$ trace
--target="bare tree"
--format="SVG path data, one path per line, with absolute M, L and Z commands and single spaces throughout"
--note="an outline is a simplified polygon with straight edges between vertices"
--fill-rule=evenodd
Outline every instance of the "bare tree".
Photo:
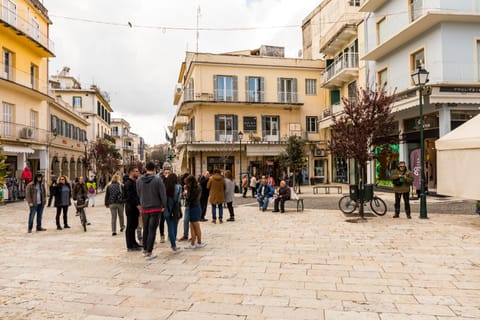
M 109 174 L 113 175 L 120 165 L 121 156 L 118 151 L 114 145 L 103 139 L 98 139 L 90 145 L 88 154 L 88 158 L 89 162 L 93 161 L 96 167 L 96 174 L 105 175 Z
M 360 195 L 364 194 L 367 168 L 367 163 L 375 159 L 388 152 L 390 145 L 398 143 L 399 139 L 398 134 L 398 130 L 391 111 L 395 96 L 386 94 L 385 90 L 382 86 L 377 92 L 371 89 L 360 89 L 355 99 L 349 99 L 342 97 L 342 101 L 344 105 L 344 113 L 332 116 L 333 125 L 331 127 L 332 138 L 329 147 L 334 156 L 355 159 L 358 168 L 356 180 Z M 364 216 L 363 206 L 364 197 L 360 196 L 360 214 L 363 220 Z M 381 147 L 378 153 L 373 152 L 377 147 Z

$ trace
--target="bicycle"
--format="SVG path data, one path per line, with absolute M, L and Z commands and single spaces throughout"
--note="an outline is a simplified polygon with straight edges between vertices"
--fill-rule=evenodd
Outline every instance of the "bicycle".
M 88 198 L 84 199 L 85 198 L 81 198 L 76 201 L 74 201 L 74 204 L 80 219 L 80 220 L 85 233 L 87 230 L 86 225 L 87 227 L 87 222 L 85 209 L 88 205 Z
M 351 214 L 359 207 L 360 203 L 359 199 L 355 200 L 351 199 L 350 195 L 346 195 L 339 199 L 338 205 L 340 210 L 345 214 Z M 365 207 L 369 201 L 370 204 L 370 208 L 376 215 L 381 216 L 385 215 L 387 211 L 387 207 L 385 202 L 381 198 L 377 196 L 373 196 L 370 200 L 363 202 Z

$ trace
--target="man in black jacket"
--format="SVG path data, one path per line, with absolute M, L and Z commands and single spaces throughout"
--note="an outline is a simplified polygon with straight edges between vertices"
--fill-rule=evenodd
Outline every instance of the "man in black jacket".
M 127 178 L 124 183 L 124 190 L 126 203 L 125 204 L 125 210 L 127 218 L 127 222 L 125 234 L 127 250 L 130 251 L 140 251 L 142 246 L 138 244 L 135 237 L 135 230 L 138 228 L 140 203 L 138 195 L 136 189 L 136 181 L 140 174 L 138 167 L 131 167 L 129 170 L 129 174 Z
M 199 221 L 207 221 L 209 220 L 205 218 L 208 203 L 209 193 L 209 189 L 207 188 L 207 184 L 209 180 L 210 176 L 209 171 L 207 171 L 199 178 L 199 183 L 201 187 L 202 193 L 200 201 L 201 205 L 202 212 L 201 215 L 201 220 Z

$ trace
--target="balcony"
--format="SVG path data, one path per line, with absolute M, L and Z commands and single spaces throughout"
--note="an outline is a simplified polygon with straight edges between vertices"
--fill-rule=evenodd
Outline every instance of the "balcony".
M 44 94 L 48 94 L 48 82 L 39 80 L 38 76 L 34 76 L 29 72 L 24 71 L 2 63 L 0 63 L 0 79 L 6 80 L 24 87 L 30 89 L 37 91 Z
M 24 36 L 28 41 L 32 41 L 45 52 L 47 53 L 46 57 L 54 57 L 54 43 L 50 40 L 48 36 L 40 32 L 40 27 L 38 23 L 34 20 L 28 21 L 22 17 L 18 16 L 16 12 L 11 10 L 2 4 L 0 7 L 0 23 L 7 27 L 12 29 L 12 35 Z
M 321 45 L 320 52 L 325 54 L 327 56 L 332 56 L 336 54 L 351 42 L 355 38 L 357 37 L 357 24 L 362 18 L 357 18 L 355 22 L 349 24 L 344 22 L 339 26 L 337 25 L 333 27 L 326 34 L 322 39 L 320 45 Z M 345 21 L 344 19 L 340 21 Z
M 480 6 L 476 5 L 476 0 L 464 1 L 460 2 L 454 1 L 449 2 L 441 8 L 432 8 L 425 6 L 426 0 L 416 0 L 409 8 L 409 10 L 402 15 L 396 16 L 391 16 L 385 28 L 382 32 L 384 41 L 378 44 L 373 48 L 365 48 L 369 51 L 360 59 L 365 60 L 379 60 L 407 43 L 420 36 L 436 25 L 447 22 L 470 23 L 480 23 Z M 404 21 L 409 21 L 407 25 Z
M 340 87 L 345 83 L 347 83 L 357 78 L 358 76 L 358 69 L 359 57 L 358 53 L 346 53 L 341 56 L 335 59 L 334 62 L 327 67 L 323 75 L 323 80 L 322 87 L 330 89 Z
M 33 142 L 42 143 L 46 143 L 50 133 L 46 130 L 32 127 L 26 125 L 9 122 L 0 121 L 0 132 L 2 140 L 16 140 Z
M 387 0 L 362 0 L 361 3 L 361 5 L 359 11 L 364 12 L 373 12 L 375 11 L 387 2 Z

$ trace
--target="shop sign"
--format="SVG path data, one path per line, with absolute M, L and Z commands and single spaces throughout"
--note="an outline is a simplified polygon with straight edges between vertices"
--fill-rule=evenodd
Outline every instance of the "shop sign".
M 460 93 L 480 93 L 480 87 L 440 87 L 439 90 L 441 92 Z
M 243 130 L 246 131 L 257 131 L 257 118 L 255 117 L 243 117 Z

